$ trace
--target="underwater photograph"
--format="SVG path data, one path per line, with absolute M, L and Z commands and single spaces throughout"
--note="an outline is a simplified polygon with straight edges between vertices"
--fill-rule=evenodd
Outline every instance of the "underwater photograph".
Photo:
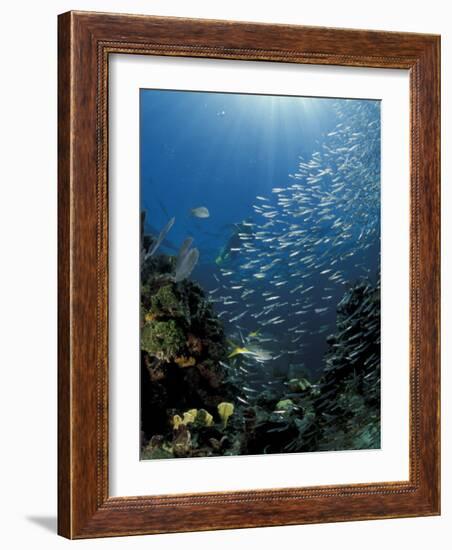
M 140 369 L 140 460 L 380 449 L 380 311 L 381 104 L 378 100 L 146 89 L 140 89 Z

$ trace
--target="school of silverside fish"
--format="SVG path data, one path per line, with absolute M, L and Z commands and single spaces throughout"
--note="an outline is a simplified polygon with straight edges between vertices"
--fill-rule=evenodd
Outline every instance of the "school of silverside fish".
M 141 294 L 141 458 L 146 459 L 365 449 L 380 448 L 380 112 L 377 102 L 336 101 L 337 125 L 318 141 L 316 150 L 308 159 L 300 158 L 297 172 L 289 176 L 289 183 L 274 187 L 269 194 L 256 196 L 250 216 L 236 223 L 213 261 L 213 286 L 204 289 L 192 276 L 196 269 L 202 270 L 202 255 L 191 237 L 186 238 L 176 256 L 162 251 L 162 244 L 177 221 L 172 217 L 158 235 L 145 233 L 142 213 Z M 211 214 L 206 206 L 198 206 L 191 209 L 191 215 L 202 220 Z M 318 360 L 308 364 L 314 347 L 322 350 Z

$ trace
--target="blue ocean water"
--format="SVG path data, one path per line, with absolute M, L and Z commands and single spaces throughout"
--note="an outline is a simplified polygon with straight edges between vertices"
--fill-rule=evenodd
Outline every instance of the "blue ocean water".
M 307 372 L 313 376 L 321 372 L 328 334 L 334 332 L 337 306 L 350 286 L 363 276 L 375 282 L 379 275 L 380 249 L 380 105 L 378 101 L 142 89 L 140 95 L 140 139 L 141 209 L 146 211 L 146 231 L 155 237 L 173 216 L 174 224 L 161 245 L 161 251 L 174 256 L 186 237 L 193 237 L 193 246 L 199 250 L 199 260 L 190 277 L 198 282 L 210 297 L 225 326 L 231 345 L 257 351 L 248 355 L 249 363 L 257 362 L 262 368 L 260 376 L 269 377 L 279 373 L 291 375 Z M 198 215 L 201 207 L 208 211 L 208 217 Z

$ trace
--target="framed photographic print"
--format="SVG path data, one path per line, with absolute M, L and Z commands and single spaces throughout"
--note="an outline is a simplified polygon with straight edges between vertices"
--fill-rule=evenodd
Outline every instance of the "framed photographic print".
M 82 12 L 69 12 L 59 17 L 59 534 L 77 538 L 430 515 L 439 514 L 439 36 Z

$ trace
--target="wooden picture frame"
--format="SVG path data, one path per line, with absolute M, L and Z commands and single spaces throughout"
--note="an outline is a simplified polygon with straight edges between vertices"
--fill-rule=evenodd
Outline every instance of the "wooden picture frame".
M 69 538 L 81 538 L 387 518 L 438 515 L 440 511 L 440 372 L 440 319 L 440 38 L 433 35 L 308 27 L 81 12 L 69 12 L 59 16 L 58 189 L 58 291 L 59 295 L 58 344 L 58 533 Z M 107 96 L 110 53 L 199 57 L 400 69 L 409 69 L 411 118 L 410 155 L 410 432 L 409 481 L 278 489 L 138 497 L 110 497 L 108 487 L 108 108 Z

